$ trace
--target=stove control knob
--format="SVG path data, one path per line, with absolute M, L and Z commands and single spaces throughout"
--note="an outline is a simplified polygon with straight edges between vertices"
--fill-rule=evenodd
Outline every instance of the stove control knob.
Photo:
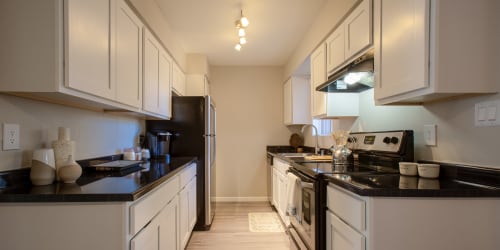
M 396 137 L 392 137 L 390 140 L 391 143 L 393 144 L 397 144 L 399 141 L 400 140 Z
M 357 138 L 355 137 L 348 137 L 347 141 L 350 143 L 354 143 L 357 142 Z
M 391 138 L 389 137 L 385 137 L 384 136 L 383 143 L 388 144 L 391 142 Z

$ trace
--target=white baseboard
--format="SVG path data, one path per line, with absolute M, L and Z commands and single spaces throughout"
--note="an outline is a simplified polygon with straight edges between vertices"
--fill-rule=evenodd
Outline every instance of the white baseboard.
M 257 197 L 215 197 L 215 201 L 218 202 L 260 202 L 269 201 L 269 198 L 266 196 L 261 196 Z

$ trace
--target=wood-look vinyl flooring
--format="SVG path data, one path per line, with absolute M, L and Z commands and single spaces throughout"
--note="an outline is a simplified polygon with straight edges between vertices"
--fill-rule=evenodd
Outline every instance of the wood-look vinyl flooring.
M 248 213 L 253 212 L 272 212 L 273 210 L 268 202 L 247 202 L 241 203 L 226 202 L 222 203 L 217 203 L 216 212 L 210 231 L 194 231 L 186 249 L 191 250 L 264 250 L 268 249 L 273 250 L 289 250 L 289 242 L 288 237 L 285 232 L 279 233 L 255 233 L 249 231 Z

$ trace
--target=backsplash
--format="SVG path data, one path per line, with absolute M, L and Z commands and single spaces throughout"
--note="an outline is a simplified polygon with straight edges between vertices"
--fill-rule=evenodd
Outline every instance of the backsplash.
M 373 89 L 360 93 L 360 115 L 351 127 L 352 131 L 381 131 L 405 129 L 414 131 L 415 155 L 415 160 L 428 160 L 463 163 L 500 169 L 500 154 L 498 154 L 498 143 L 500 139 L 500 126 L 486 127 L 474 127 L 474 119 L 475 103 L 500 99 L 500 94 L 471 97 L 428 104 L 421 106 L 378 106 L 374 105 Z M 423 130 L 425 124 L 437 124 L 437 146 L 425 146 Z M 321 137 L 319 141 L 321 147 L 328 147 L 334 143 L 330 137 Z M 306 136 L 304 145 L 314 146 L 314 137 Z
M 50 147 L 52 141 L 57 139 L 58 127 L 66 127 L 71 129 L 71 139 L 76 142 L 76 152 L 74 157 L 76 160 L 97 157 L 119 153 L 125 148 L 134 146 L 140 133 L 144 130 L 144 121 L 137 118 L 96 112 L 30 100 L 22 98 L 0 94 L 0 123 L 14 123 L 20 125 L 20 150 L 0 151 L 0 171 L 17 169 L 30 164 L 32 150 L 45 147 Z

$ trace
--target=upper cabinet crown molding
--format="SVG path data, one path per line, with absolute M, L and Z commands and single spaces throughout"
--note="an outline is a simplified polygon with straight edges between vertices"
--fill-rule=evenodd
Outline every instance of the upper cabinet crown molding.
M 374 4 L 375 66 L 375 98 L 377 104 L 396 104 L 413 103 L 417 104 L 444 99 L 459 95 L 487 93 L 493 93 L 498 91 L 496 74 L 492 74 L 496 69 L 498 59 L 492 55 L 499 50 L 494 38 L 498 33 L 491 30 L 492 24 L 500 25 L 500 19 L 495 12 L 495 1 L 483 0 L 476 1 L 458 0 L 427 0 L 423 1 L 409 0 L 388 1 L 380 0 L 375 0 Z

